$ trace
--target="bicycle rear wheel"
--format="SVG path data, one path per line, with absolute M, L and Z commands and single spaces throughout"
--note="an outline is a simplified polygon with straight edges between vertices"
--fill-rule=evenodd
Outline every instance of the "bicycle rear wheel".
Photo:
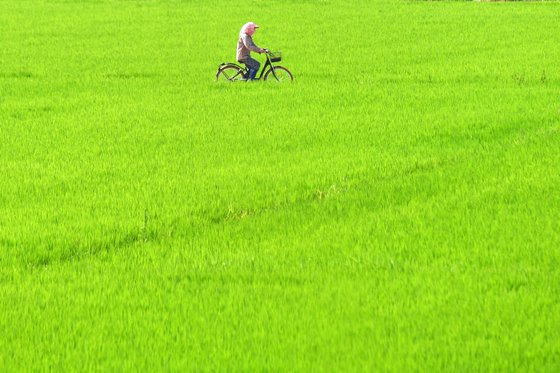
M 243 71 L 240 67 L 233 65 L 225 65 L 219 69 L 216 75 L 216 80 L 219 81 L 235 81 L 242 80 L 244 76 L 243 75 Z
M 293 76 L 290 71 L 286 68 L 281 66 L 274 66 L 274 67 L 268 70 L 264 77 L 265 82 L 266 81 L 270 79 L 270 80 L 278 82 L 289 82 L 293 81 Z

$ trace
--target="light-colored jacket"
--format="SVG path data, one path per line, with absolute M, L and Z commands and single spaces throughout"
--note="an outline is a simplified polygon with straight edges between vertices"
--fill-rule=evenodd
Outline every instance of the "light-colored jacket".
M 256 45 L 253 41 L 252 37 L 246 34 L 241 34 L 237 44 L 237 50 L 236 57 L 237 61 L 240 61 L 250 57 L 250 51 L 257 52 L 261 52 L 262 49 Z

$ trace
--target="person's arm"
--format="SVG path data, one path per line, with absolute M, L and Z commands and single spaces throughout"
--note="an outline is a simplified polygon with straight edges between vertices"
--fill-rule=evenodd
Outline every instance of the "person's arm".
M 259 53 L 261 53 L 265 52 L 265 49 L 258 47 L 253 41 L 251 37 L 245 34 L 242 38 L 243 43 L 247 49 L 248 48 L 251 51 Z

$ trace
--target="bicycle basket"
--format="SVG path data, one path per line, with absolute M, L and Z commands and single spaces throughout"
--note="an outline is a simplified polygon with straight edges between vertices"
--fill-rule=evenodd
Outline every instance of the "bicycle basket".
M 280 52 L 269 52 L 269 55 L 271 62 L 278 62 L 282 60 L 282 53 Z

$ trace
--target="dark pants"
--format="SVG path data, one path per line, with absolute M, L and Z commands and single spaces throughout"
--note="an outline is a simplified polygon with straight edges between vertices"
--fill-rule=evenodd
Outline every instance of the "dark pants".
M 247 58 L 239 61 L 240 62 L 246 65 L 249 70 L 249 72 L 247 78 L 248 80 L 252 80 L 255 79 L 257 73 L 260 68 L 260 62 L 250 57 Z

